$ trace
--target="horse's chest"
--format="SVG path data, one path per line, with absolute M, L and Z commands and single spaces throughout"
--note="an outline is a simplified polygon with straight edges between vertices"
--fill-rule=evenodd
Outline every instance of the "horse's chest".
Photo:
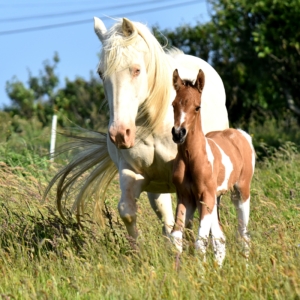
M 147 192 L 162 192 L 160 193 L 175 192 L 174 187 L 172 184 L 172 169 L 173 161 L 176 155 L 177 150 L 176 146 L 169 137 L 161 137 L 159 138 L 151 135 L 144 139 L 139 141 L 133 148 L 123 150 L 117 149 L 109 140 L 108 142 L 110 155 L 118 168 L 120 170 L 124 165 L 131 170 L 138 174 L 142 175 L 147 183 L 145 189 Z
M 173 182 L 177 190 L 179 189 L 186 192 L 190 194 L 199 194 L 204 187 L 212 180 L 212 168 L 209 163 L 199 164 L 195 164 L 190 162 L 186 162 L 186 161 L 177 157 L 174 163 L 173 174 Z

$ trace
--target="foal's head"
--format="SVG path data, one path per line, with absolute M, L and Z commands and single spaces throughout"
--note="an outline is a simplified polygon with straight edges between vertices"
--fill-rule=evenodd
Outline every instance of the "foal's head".
M 203 71 L 200 69 L 198 73 L 197 78 L 194 84 L 188 80 L 182 80 L 179 75 L 177 68 L 173 73 L 173 85 L 176 91 L 176 97 L 172 104 L 174 111 L 174 126 L 172 130 L 173 141 L 178 144 L 182 144 L 185 140 L 189 130 L 194 128 L 196 118 L 200 118 L 201 97 L 203 88 L 204 87 L 205 77 Z

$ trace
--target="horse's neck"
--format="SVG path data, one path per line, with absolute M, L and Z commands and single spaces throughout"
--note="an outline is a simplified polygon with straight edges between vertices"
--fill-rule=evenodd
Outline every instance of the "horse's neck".
M 185 142 L 181 145 L 178 146 L 178 149 L 185 158 L 187 163 L 195 159 L 203 161 L 207 157 L 206 152 L 206 138 L 203 132 L 201 122 L 201 116 L 198 117 L 200 118 L 196 118 L 195 122 L 189 131 L 186 138 Z

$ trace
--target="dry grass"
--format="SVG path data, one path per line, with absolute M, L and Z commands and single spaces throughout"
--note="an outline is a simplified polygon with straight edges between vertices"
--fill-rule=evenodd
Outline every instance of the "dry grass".
M 233 206 L 227 196 L 222 199 L 221 218 L 227 239 L 227 253 L 223 268 L 219 270 L 209 250 L 207 263 L 202 263 L 201 258 L 194 251 L 192 242 L 186 241 L 179 272 L 174 270 L 174 252 L 169 242 L 164 239 L 161 233 L 161 224 L 157 219 L 144 194 L 138 202 L 138 225 L 142 233 L 139 238 L 139 252 L 132 251 L 124 226 L 118 215 L 117 206 L 119 191 L 117 178 L 113 181 L 108 192 L 103 212 L 105 219 L 105 228 L 100 227 L 91 217 L 95 201 L 90 199 L 84 224 L 84 231 L 80 229 L 71 215 L 65 222 L 58 216 L 55 205 L 55 192 L 51 192 L 45 202 L 42 198 L 45 187 L 59 166 L 48 162 L 46 158 L 41 158 L 38 154 L 38 148 L 20 147 L 11 137 L 8 142 L 0 141 L 0 223 L 0 295 L 5 299 L 212 299 L 300 299 L 300 155 L 292 143 L 286 143 L 281 149 L 270 152 L 266 147 L 267 158 L 257 165 L 252 187 L 251 214 L 249 227 L 252 238 L 252 243 L 250 259 L 247 263 L 236 240 L 236 214 Z M 196 232 L 198 219 L 196 214 L 194 227 Z M 37 141 L 40 137 L 36 135 L 32 142 Z M 17 146 L 11 147 L 10 140 Z

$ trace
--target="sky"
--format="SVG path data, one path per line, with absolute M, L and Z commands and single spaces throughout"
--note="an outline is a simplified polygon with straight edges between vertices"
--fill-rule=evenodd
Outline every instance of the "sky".
M 6 82 L 12 80 L 14 76 L 20 81 L 27 84 L 29 70 L 33 76 L 38 76 L 43 67 L 43 63 L 47 60 L 51 61 L 56 51 L 61 58 L 56 71 L 60 79 L 60 87 L 64 86 L 65 77 L 72 81 L 79 76 L 89 80 L 91 71 L 95 74 L 98 63 L 98 54 L 101 48 L 101 44 L 94 32 L 93 25 L 93 17 L 96 16 L 102 19 L 108 29 L 114 22 L 111 18 L 119 18 L 126 17 L 131 20 L 140 22 L 150 27 L 158 25 L 160 29 L 167 29 L 172 30 L 182 25 L 196 26 L 197 22 L 206 23 L 210 18 L 206 0 L 160 0 L 156 1 L 138 0 L 114 0 L 110 1 L 88 0 L 0 0 L 0 110 L 11 103 L 5 91 Z

